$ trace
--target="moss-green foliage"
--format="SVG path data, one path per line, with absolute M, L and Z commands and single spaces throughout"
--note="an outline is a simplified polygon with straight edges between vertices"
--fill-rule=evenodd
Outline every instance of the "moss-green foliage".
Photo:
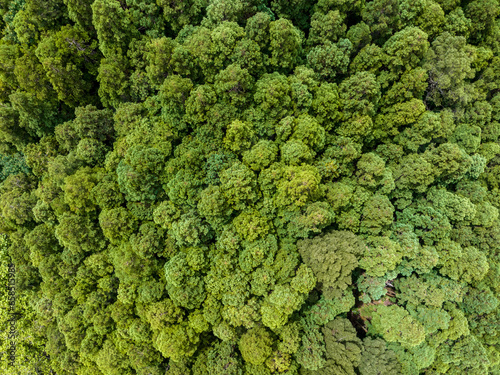
M 357 266 L 359 256 L 365 251 L 363 243 L 356 236 L 349 232 L 343 231 L 338 231 L 329 233 L 321 237 L 318 236 L 311 240 L 302 240 L 298 242 L 298 249 L 304 261 L 313 271 L 321 285 L 321 289 L 326 298 L 339 297 L 342 293 L 352 282 L 351 273 Z
M 0 0 L 0 266 L 4 272 L 10 261 L 16 268 L 17 350 L 15 365 L 9 367 L 6 353 L 10 338 L 2 337 L 1 374 L 120 375 L 423 374 L 500 374 L 500 256 L 500 6 L 497 0 L 183 0 Z M 8 294 L 1 292 L 0 332 L 9 335 Z
M 370 306 L 363 308 L 361 314 L 366 316 L 370 321 L 369 329 L 372 334 L 381 336 L 388 342 L 398 342 L 404 347 L 410 348 L 420 344 L 424 341 L 425 337 L 424 327 L 417 321 L 409 315 L 408 311 L 401 307 L 396 305 L 386 305 L 383 304 Z

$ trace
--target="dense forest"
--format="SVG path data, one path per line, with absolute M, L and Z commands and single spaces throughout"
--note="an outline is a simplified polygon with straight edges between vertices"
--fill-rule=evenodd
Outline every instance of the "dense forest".
M 500 375 L 500 2 L 494 0 L 0 0 L 0 283 L 1 374 L 86 375 L 439 375 Z M 14 301 L 7 286 L 15 284 Z

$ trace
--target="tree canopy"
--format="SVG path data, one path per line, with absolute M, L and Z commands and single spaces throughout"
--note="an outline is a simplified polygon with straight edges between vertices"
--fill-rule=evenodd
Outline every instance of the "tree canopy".
M 1 374 L 114 375 L 251 375 L 500 374 L 500 0 L 291 0 L 0 0 L 0 278 L 6 287 L 0 290 Z M 7 360 L 11 347 L 15 348 L 15 362 Z M 14 285 L 15 301 L 6 286 Z

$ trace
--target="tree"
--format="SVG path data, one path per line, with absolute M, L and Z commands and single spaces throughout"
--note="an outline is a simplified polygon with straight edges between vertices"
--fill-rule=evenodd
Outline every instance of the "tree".
M 370 29 L 374 35 L 374 39 L 384 40 L 394 32 L 395 32 L 401 28 L 401 19 L 399 13 L 399 3 L 391 0 L 378 0 L 373 2 L 372 2 L 365 7 L 361 13 L 363 19 L 370 27 Z M 379 17 L 381 13 L 383 16 Z
M 95 2 L 91 5 L 92 11 L 92 22 L 96 30 L 99 43 L 99 48 L 105 57 L 109 57 L 115 54 L 120 54 L 125 53 L 130 39 L 137 36 L 137 31 L 130 27 L 131 20 L 126 11 L 117 0 L 100 0 Z
M 318 12 L 314 13 L 311 20 L 311 28 L 309 36 L 307 40 L 307 44 L 312 45 L 324 43 L 326 41 L 335 42 L 345 34 L 347 28 L 344 22 L 344 14 L 339 13 L 339 9 L 334 11 L 330 11 L 325 14 Z
M 4 156 L 0 161 L 1 174 L 0 177 L 0 182 L 2 182 L 8 177 L 12 174 L 17 174 L 22 173 L 26 174 L 30 172 L 28 165 L 26 163 L 25 157 L 21 154 L 15 154 L 12 156 Z
M 413 305 L 423 304 L 430 306 L 441 307 L 445 301 L 462 302 L 464 296 L 463 283 L 458 282 L 436 275 L 433 271 L 418 278 L 414 273 L 409 277 L 399 279 L 395 282 L 395 286 L 398 291 L 398 300 L 402 303 L 406 303 Z
M 277 193 L 275 197 L 276 206 L 294 206 L 299 207 L 303 206 L 309 201 L 314 200 L 317 196 L 321 194 L 320 185 L 321 176 L 319 176 L 318 169 L 306 164 L 299 166 L 292 166 L 283 168 L 283 179 L 277 183 Z
M 83 107 L 75 108 L 75 120 L 70 125 L 74 130 L 79 139 L 87 138 L 92 138 L 108 144 L 114 140 L 113 115 L 111 111 L 106 109 L 100 110 L 94 106 L 90 105 Z
M 228 168 L 223 171 L 220 176 L 221 182 L 221 188 L 228 203 L 235 209 L 241 209 L 245 207 L 247 203 L 250 203 L 256 200 L 258 196 L 256 191 L 254 173 L 241 162 L 235 162 Z
M 207 357 L 207 369 L 209 373 L 239 375 L 243 374 L 243 370 L 241 360 L 235 350 L 236 345 L 228 342 L 222 342 L 215 345 L 209 351 Z
M 445 13 L 439 3 L 421 1 L 416 3 L 405 2 L 401 4 L 402 18 L 405 23 L 416 26 L 420 28 L 432 37 L 439 33 L 445 21 Z
M 285 284 L 286 285 L 277 285 L 271 293 L 266 298 L 263 303 L 261 308 L 262 318 L 262 323 L 273 330 L 278 329 L 286 324 L 293 312 L 299 309 L 304 302 L 304 295 L 298 292 L 293 288 Z
M 376 335 L 381 335 L 386 341 L 391 342 L 398 341 L 403 347 L 410 348 L 416 346 L 423 342 L 425 338 L 425 334 L 424 327 L 416 320 L 403 308 L 397 305 L 388 305 L 381 304 L 364 307 L 361 314 L 371 319 L 369 327 L 369 333 Z
M 325 343 L 325 354 L 326 361 L 318 370 L 310 369 L 304 371 L 305 374 L 314 374 L 318 373 L 331 374 L 355 374 L 355 369 L 359 364 L 362 345 L 361 340 L 356 337 L 355 329 L 347 319 L 343 318 L 335 318 L 323 327 L 322 331 Z
M 384 276 L 387 272 L 391 271 L 401 262 L 402 254 L 400 245 L 387 237 L 381 237 L 369 236 L 366 241 L 368 249 L 363 254 L 359 262 L 360 267 L 366 270 L 366 275 L 380 277 Z
M 297 64 L 303 38 L 300 32 L 288 19 L 282 18 L 269 23 L 269 31 L 271 59 L 270 60 L 271 65 L 287 70 L 290 70 Z
M 118 207 L 105 210 L 102 210 L 99 216 L 99 222 L 102 232 L 107 239 L 113 243 L 120 243 L 124 239 L 131 235 L 136 230 L 137 223 L 126 209 L 122 207 Z
M 241 152 L 249 148 L 252 144 L 252 138 L 254 138 L 254 131 L 251 124 L 236 120 L 231 123 L 228 127 L 226 131 L 226 135 L 224 139 L 224 143 L 231 151 L 236 152 Z
M 387 197 L 382 195 L 375 195 L 365 203 L 362 213 L 362 217 L 360 231 L 363 233 L 376 234 L 382 231 L 392 223 L 393 219 L 394 208 Z
M 0 187 L 0 198 L 2 222 L 2 230 L 7 231 L 29 223 L 34 219 L 32 209 L 36 203 L 36 198 L 32 192 L 35 181 L 27 175 L 23 174 L 17 174 L 15 175 L 11 175 L 4 181 Z
M 64 192 L 65 202 L 69 205 L 71 210 L 77 212 L 90 212 L 96 209 L 90 197 L 90 191 L 93 189 L 97 182 L 96 176 L 94 172 L 91 168 L 85 167 L 80 169 L 74 174 L 65 178 Z
M 312 239 L 299 240 L 298 245 L 298 249 L 301 256 L 304 261 L 312 270 L 319 283 L 326 298 L 332 298 L 338 296 L 352 283 L 351 274 L 352 270 L 356 268 L 358 259 L 365 250 L 365 246 L 362 240 L 349 232 L 341 231 L 334 231 L 322 236 L 317 236 Z
M 92 87 L 92 77 L 96 72 L 99 55 L 96 44 L 85 31 L 78 28 L 67 25 L 62 27 L 60 31 L 50 34 L 43 38 L 36 50 L 36 54 L 44 68 L 47 76 L 58 96 L 58 99 L 73 107 L 93 103 L 92 97 L 88 94 Z
M 350 62 L 349 57 L 352 47 L 352 43 L 347 39 L 342 39 L 336 44 L 325 42 L 325 44 L 315 47 L 308 53 L 307 58 L 308 66 L 315 70 L 321 80 L 331 81 L 338 75 L 342 75 L 346 73 Z
M 354 114 L 363 115 L 371 115 L 373 114 L 380 96 L 380 88 L 373 73 L 365 72 L 360 72 L 344 80 L 339 87 L 340 95 L 342 102 L 342 108 L 345 113 L 344 118 Z
M 30 260 L 35 267 L 39 267 L 44 257 L 48 257 L 53 254 L 61 252 L 61 248 L 50 227 L 45 224 L 40 224 L 34 228 L 31 232 L 26 233 L 25 237 L 26 245 L 30 252 Z
M 417 152 L 418 148 L 440 138 L 448 138 L 455 128 L 451 111 L 443 111 L 439 114 L 428 111 L 424 111 L 413 126 L 404 128 L 400 133 L 396 135 L 397 142 L 413 152 Z
M 158 176 L 161 172 L 161 167 L 163 163 L 164 157 L 160 151 L 154 148 L 146 148 L 141 146 L 137 146 L 129 149 L 126 154 L 124 159 L 119 164 L 116 170 L 117 174 L 117 181 L 121 191 L 125 196 L 128 201 L 154 201 L 159 193 L 159 185 Z
M 165 270 L 166 288 L 171 299 L 178 305 L 188 309 L 198 308 L 206 297 L 204 281 L 192 266 L 188 265 L 189 258 L 187 258 L 189 253 L 180 252 L 169 260 L 165 265 Z
M 14 110 L 10 104 L 2 103 L 0 117 L 0 136 L 2 152 L 22 151 L 28 143 L 30 143 L 33 139 L 26 130 L 20 127 L 19 122 L 19 116 L 18 112 Z
M 249 150 L 243 153 L 243 162 L 251 168 L 252 170 L 257 171 L 261 170 L 267 167 L 275 161 L 277 156 L 278 150 L 277 146 L 273 142 L 269 141 L 262 140 L 257 143 Z
M 433 366 L 434 367 L 445 369 L 444 371 L 457 374 L 464 370 L 468 371 L 472 374 L 479 374 L 485 371 L 490 365 L 485 349 L 477 339 L 472 335 L 461 338 L 451 343 L 442 345 L 437 349 L 437 358 Z M 479 360 L 471 361 L 470 356 L 470 352 L 477 353 Z
M 186 108 L 185 103 L 193 86 L 192 81 L 188 78 L 183 78 L 179 75 L 171 75 L 164 80 L 160 88 L 159 97 L 160 100 L 163 105 L 161 110 L 164 117 L 169 119 L 174 129 L 178 131 L 182 131 L 185 129 L 186 125 L 182 117 L 184 116 Z
M 378 339 L 373 339 L 367 336 L 363 341 L 363 349 L 361 354 L 361 358 L 359 366 L 360 373 L 363 375 L 373 375 L 382 373 L 387 374 L 399 374 L 401 371 L 401 367 L 394 352 L 386 347 L 384 340 Z
M 127 76 L 129 75 L 130 68 L 129 63 L 122 54 L 117 53 L 109 56 L 102 60 L 99 66 L 97 79 L 99 83 L 99 88 L 98 92 L 102 102 L 107 107 L 117 107 L 120 102 L 132 101 L 132 97 L 129 93 L 131 91 L 130 83 Z
M 340 99 L 337 85 L 327 82 L 323 82 L 318 88 L 312 102 L 312 108 L 316 117 L 317 121 L 325 127 L 325 130 L 331 130 L 335 122 L 339 120 L 342 116 L 339 110 L 340 104 Z
M 453 36 L 447 32 L 444 32 L 434 40 L 425 57 L 426 67 L 429 71 L 429 90 L 426 99 L 437 106 L 446 105 L 451 106 L 456 103 L 460 105 L 467 104 L 470 100 L 470 89 L 466 83 L 465 79 L 474 77 L 475 73 L 470 64 L 474 58 L 473 51 L 466 47 L 466 41 L 464 37 L 460 36 Z M 454 61 L 454 66 L 447 66 L 449 61 Z
M 434 165 L 440 179 L 447 182 L 459 181 L 470 168 L 472 161 L 469 155 L 461 148 L 457 144 L 449 143 L 443 143 L 436 148 L 427 151 L 425 156 L 426 160 Z
M 402 189 L 410 189 L 418 192 L 422 192 L 426 190 L 428 186 L 434 182 L 436 170 L 425 158 L 418 154 L 409 154 L 400 163 L 394 173 L 394 180 L 397 188 Z
M 202 12 L 207 2 L 200 0 L 195 0 L 187 2 L 177 3 L 173 3 L 165 0 L 161 0 L 158 4 L 163 10 L 163 14 L 166 22 L 171 29 L 176 32 L 180 31 L 185 25 L 196 24 L 201 20 Z
M 96 363 L 99 369 L 105 374 L 113 375 L 119 373 L 120 371 L 124 372 L 128 370 L 130 362 L 126 358 L 118 349 L 112 339 L 107 338 L 104 342 L 102 347 L 96 356 Z
M 272 347 L 273 341 L 268 331 L 262 327 L 250 329 L 244 334 L 242 336 L 238 344 L 242 356 L 245 362 L 256 365 L 263 364 L 270 355 L 272 351 Z
M 428 35 L 423 31 L 417 27 L 407 27 L 402 30 L 392 35 L 383 45 L 383 50 L 387 55 L 387 66 L 394 72 L 399 72 L 417 67 L 417 65 L 423 57 L 429 48 Z

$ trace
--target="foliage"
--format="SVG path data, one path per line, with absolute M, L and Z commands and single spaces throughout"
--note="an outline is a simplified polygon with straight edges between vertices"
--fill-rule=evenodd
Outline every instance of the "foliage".
M 0 0 L 0 266 L 6 286 L 10 262 L 15 268 L 15 280 L 16 360 L 12 367 L 7 362 L 9 338 L 2 337 L 1 374 L 135 375 L 408 374 L 500 374 L 499 327 L 500 255 L 500 6 L 497 0 L 315 0 L 45 0 Z M 0 331 L 9 336 L 9 294 L 0 292 Z

